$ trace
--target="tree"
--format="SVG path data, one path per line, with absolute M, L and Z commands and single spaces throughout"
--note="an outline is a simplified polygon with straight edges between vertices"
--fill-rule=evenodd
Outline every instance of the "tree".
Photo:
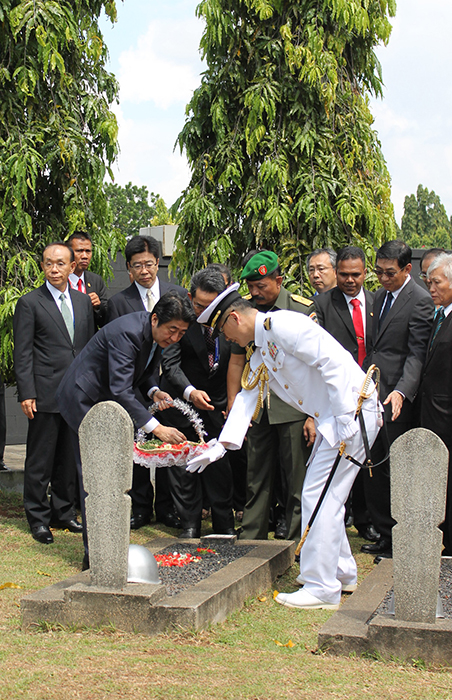
M 417 193 L 405 197 L 404 206 L 404 213 L 401 224 L 401 234 L 404 241 L 413 248 L 424 248 L 441 247 L 447 249 L 451 249 L 452 223 L 447 214 L 444 206 L 436 193 L 425 188 L 420 184 L 417 189 Z
M 156 215 L 156 203 L 160 197 L 151 192 L 150 196 L 146 186 L 138 187 L 130 182 L 123 187 L 116 184 L 106 184 L 105 189 L 112 210 L 113 220 L 113 227 L 118 231 L 126 238 L 140 234 L 138 229 L 150 226 L 151 218 Z
M 65 239 L 76 229 L 89 231 L 95 242 L 94 268 L 105 276 L 109 273 L 108 251 L 115 255 L 121 240 L 111 229 L 109 211 L 103 188 L 104 177 L 117 152 L 117 122 L 109 106 L 117 95 L 117 81 L 105 68 L 107 52 L 97 21 L 103 9 L 113 22 L 116 17 L 115 0 L 0 0 L 0 231 L 0 358 L 4 373 L 10 373 L 12 358 L 11 320 L 17 298 L 42 282 L 39 262 L 43 247 L 52 240 Z
M 158 226 L 167 224 L 171 225 L 176 223 L 178 217 L 174 218 L 173 217 L 172 211 L 167 208 L 164 200 L 158 194 L 155 204 L 155 214 L 151 220 L 151 226 Z
M 228 261 L 237 267 L 243 254 L 255 246 L 267 246 L 279 254 L 287 277 L 298 287 L 303 281 L 304 255 L 314 247 L 365 243 L 378 246 L 387 238 L 394 238 L 394 218 L 390 195 L 390 179 L 372 122 L 367 93 L 382 95 L 380 67 L 374 51 L 375 44 L 388 41 L 391 27 L 388 17 L 395 15 L 395 0 L 326 0 L 320 4 L 311 0 L 202 0 L 197 11 L 207 24 L 200 44 L 208 67 L 187 108 L 187 119 L 178 139 L 181 150 L 185 150 L 192 170 L 191 182 L 182 195 L 177 247 L 174 262 L 183 280 L 208 260 Z

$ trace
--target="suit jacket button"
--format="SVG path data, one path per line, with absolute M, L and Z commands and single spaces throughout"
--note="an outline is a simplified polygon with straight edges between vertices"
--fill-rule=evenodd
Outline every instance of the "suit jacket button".
M 301 400 L 299 400 L 298 403 L 300 406 L 303 405 L 303 401 Z
M 316 411 L 314 415 L 316 416 L 314 417 L 319 417 L 319 413 L 317 412 Z
M 289 385 L 285 384 L 284 387 L 286 390 L 289 388 Z
M 272 368 L 274 372 L 277 372 L 277 368 L 275 367 Z
M 264 352 L 263 350 L 262 355 L 265 356 L 266 354 L 265 350 Z

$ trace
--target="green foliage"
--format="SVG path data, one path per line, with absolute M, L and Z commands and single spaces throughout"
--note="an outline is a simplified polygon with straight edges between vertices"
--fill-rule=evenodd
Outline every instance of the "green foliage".
M 115 22 L 116 9 L 114 0 L 0 0 L 0 321 L 0 362 L 4 372 L 11 377 L 12 349 L 11 322 L 17 298 L 42 282 L 39 261 L 43 246 L 52 240 L 65 239 L 76 229 L 89 231 L 95 242 L 94 268 L 106 277 L 110 272 L 108 249 L 114 254 L 120 242 L 110 225 L 110 215 L 102 184 L 117 151 L 117 122 L 109 107 L 117 94 L 117 81 L 105 68 L 107 52 L 98 24 L 98 18 L 102 10 Z
M 303 261 L 311 248 L 330 245 L 336 248 L 363 239 L 378 247 L 386 239 L 395 237 L 393 209 L 390 199 L 390 180 L 368 108 L 367 93 L 382 94 L 380 67 L 374 51 L 375 44 L 389 40 L 391 27 L 388 17 L 395 14 L 394 0 L 326 0 L 320 4 L 311 0 L 201 0 L 197 11 L 207 24 L 200 44 L 208 67 L 187 108 L 187 120 L 177 142 L 187 154 L 193 175 L 181 201 L 178 241 L 174 262 L 183 281 L 208 261 L 218 260 L 227 250 L 231 266 L 237 269 L 242 255 L 255 246 L 266 246 L 279 253 L 286 278 L 296 287 L 303 286 Z
M 173 213 L 167 208 L 163 198 L 157 195 L 155 202 L 155 213 L 151 220 L 151 226 L 158 226 L 167 224 L 171 225 L 176 223 L 176 221 L 173 217 Z
M 113 217 L 113 226 L 125 239 L 139 234 L 139 229 L 150 226 L 151 218 L 155 216 L 157 212 L 156 205 L 160 197 L 152 192 L 150 195 L 146 186 L 138 187 L 130 182 L 123 187 L 116 184 L 106 184 L 105 189 L 109 202 Z
M 451 249 L 452 222 L 447 215 L 445 208 L 439 197 L 434 191 L 419 185 L 416 193 L 405 197 L 404 206 L 404 213 L 401 224 L 401 237 L 411 248 L 431 248 L 436 247 L 440 248 Z

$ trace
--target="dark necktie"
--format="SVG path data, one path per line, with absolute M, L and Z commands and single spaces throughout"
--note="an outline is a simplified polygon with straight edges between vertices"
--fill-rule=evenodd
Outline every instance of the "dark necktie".
M 209 368 L 212 370 L 214 366 L 215 358 L 215 341 L 212 337 L 213 332 L 213 328 L 209 327 L 205 327 L 204 333 L 204 337 L 206 345 L 208 356 Z
M 435 339 L 440 329 L 442 324 L 445 319 L 444 307 L 440 307 L 437 312 L 436 317 L 436 325 L 432 339 L 430 345 L 430 350 L 431 350 Z
M 361 367 L 366 355 L 363 320 L 360 301 L 357 299 L 353 299 L 349 302 L 353 305 L 353 311 L 352 318 L 357 340 L 358 346 L 358 363 Z
M 385 318 L 389 312 L 392 304 L 393 299 L 393 295 L 391 292 L 387 292 L 385 303 L 381 314 L 379 320 L 379 330 L 383 324 L 383 322 Z

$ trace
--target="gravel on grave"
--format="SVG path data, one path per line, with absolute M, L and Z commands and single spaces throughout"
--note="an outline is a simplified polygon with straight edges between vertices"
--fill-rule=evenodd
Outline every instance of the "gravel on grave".
M 155 553 L 160 555 L 176 552 L 183 554 L 189 553 L 193 556 L 201 556 L 200 560 L 181 567 L 175 566 L 159 566 L 159 576 L 169 596 L 174 596 L 199 582 L 255 549 L 256 545 L 245 545 L 217 544 L 210 546 L 179 541 Z M 216 553 L 210 553 L 205 551 L 197 552 L 198 548 L 202 549 L 211 548 Z
M 442 558 L 441 563 L 439 586 L 440 597 L 442 602 L 444 618 L 448 619 L 452 619 L 452 558 L 446 557 L 448 558 Z M 388 592 L 380 605 L 377 609 L 372 617 L 373 617 L 377 614 L 388 614 L 389 607 L 393 592 L 393 588 Z

